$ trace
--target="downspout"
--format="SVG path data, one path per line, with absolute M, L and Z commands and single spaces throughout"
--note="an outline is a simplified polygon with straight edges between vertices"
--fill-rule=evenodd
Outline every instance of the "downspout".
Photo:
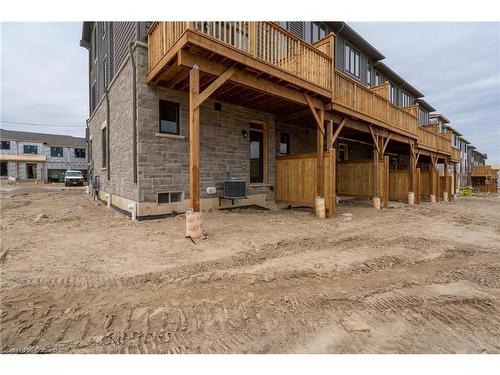
M 106 136 L 106 141 L 107 145 L 106 150 L 107 178 L 108 182 L 110 179 L 110 111 L 109 100 L 108 89 L 106 88 L 105 96 L 106 100 L 106 123 L 107 127 Z
M 137 98 L 136 87 L 136 66 L 133 54 L 133 48 L 134 42 L 130 42 L 129 47 L 129 51 L 132 68 L 132 73 L 133 77 L 132 82 L 132 115 L 133 137 L 133 148 L 132 146 L 133 154 L 133 182 L 137 184 L 137 103 L 136 96 Z

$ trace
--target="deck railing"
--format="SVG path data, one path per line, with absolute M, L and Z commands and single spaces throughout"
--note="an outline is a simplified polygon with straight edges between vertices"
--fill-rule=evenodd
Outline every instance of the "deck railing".
M 450 140 L 443 136 L 421 126 L 417 127 L 417 134 L 418 144 L 435 149 L 437 151 L 441 151 L 452 154 L 452 148 Z
M 454 147 L 452 147 L 452 159 L 455 160 L 460 160 L 461 158 L 461 151 L 458 149 Z
M 149 54 L 149 67 L 150 71 L 159 63 L 161 59 L 182 35 L 188 29 L 204 34 L 233 47 L 258 59 L 262 60 L 287 72 L 293 74 L 322 88 L 330 90 L 332 85 L 333 58 L 287 31 L 272 22 L 215 21 L 209 22 L 201 21 L 197 22 L 154 22 L 148 34 Z
M 416 134 L 417 124 L 417 119 L 414 115 L 403 109 L 394 105 L 387 99 L 381 95 L 357 82 L 353 79 L 335 70 L 335 86 L 333 92 L 334 102 L 362 114 L 383 122 L 412 134 Z
M 489 165 L 485 165 L 487 166 L 474 166 L 472 172 L 472 176 L 478 176 L 491 177 L 496 178 L 497 176 L 498 169 L 494 169 Z

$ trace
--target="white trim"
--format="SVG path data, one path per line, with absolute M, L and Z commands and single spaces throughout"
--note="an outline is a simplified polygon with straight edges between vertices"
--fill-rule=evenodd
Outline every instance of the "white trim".
M 165 133 L 155 133 L 155 136 L 161 138 L 166 138 L 179 139 L 183 139 L 183 141 L 186 137 L 182 135 L 171 134 Z
M 102 122 L 100 128 L 102 131 L 105 127 L 106 129 L 107 124 L 107 120 L 103 121 L 103 124 Z

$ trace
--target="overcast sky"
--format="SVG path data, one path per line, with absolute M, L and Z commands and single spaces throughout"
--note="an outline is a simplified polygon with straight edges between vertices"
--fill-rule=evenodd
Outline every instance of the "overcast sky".
M 386 56 L 385 63 L 425 94 L 425 99 L 441 113 L 448 117 L 456 128 L 481 151 L 488 153 L 488 163 L 500 164 L 500 23 L 399 23 L 349 22 L 350 25 Z M 87 51 L 79 46 L 81 23 L 1 23 L 1 119 L 5 121 L 74 125 L 79 127 L 60 127 L 26 126 L 2 123 L 2 128 L 83 136 L 88 110 L 87 62 L 88 58 Z
M 81 23 L 1 23 L 1 121 L 10 121 L 59 125 L 72 125 L 72 127 L 39 126 L 2 123 L 2 128 L 16 130 L 65 134 L 77 136 L 85 136 L 85 120 L 88 116 L 88 51 L 78 45 L 81 35 Z
M 351 26 L 385 56 L 385 63 L 425 95 L 425 100 L 450 120 L 452 125 L 481 152 L 489 154 L 487 163 L 500 165 L 500 23 L 430 23 L 426 22 L 400 23 L 348 22 Z

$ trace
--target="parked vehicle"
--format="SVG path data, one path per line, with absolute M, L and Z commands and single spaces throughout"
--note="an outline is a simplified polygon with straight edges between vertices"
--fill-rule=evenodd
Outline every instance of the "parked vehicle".
M 65 172 L 64 183 L 65 181 L 65 186 L 83 186 L 84 179 L 81 171 L 70 170 Z

